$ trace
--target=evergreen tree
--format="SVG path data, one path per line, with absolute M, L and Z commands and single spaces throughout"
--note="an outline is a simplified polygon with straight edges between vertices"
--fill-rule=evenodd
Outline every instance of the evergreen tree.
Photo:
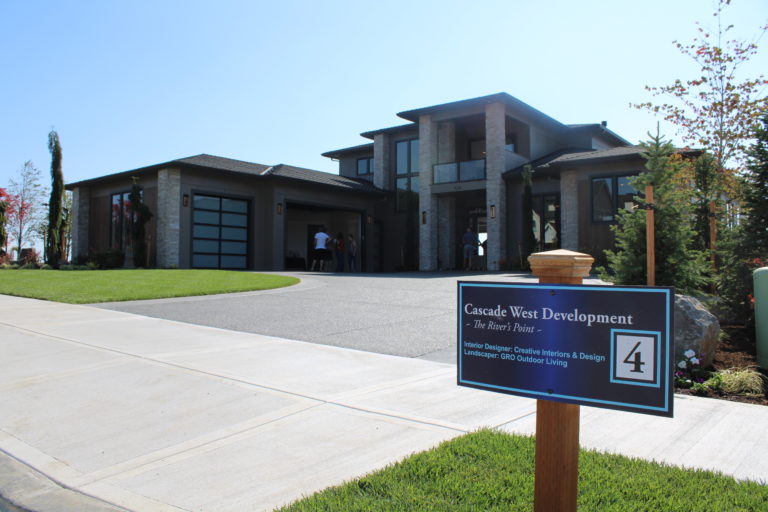
M 712 248 L 710 236 L 710 206 L 713 202 L 717 205 L 722 202 L 720 198 L 724 191 L 723 184 L 724 176 L 719 170 L 715 157 L 709 153 L 703 153 L 691 166 L 692 173 L 694 210 L 694 224 L 696 248 L 700 250 L 708 250 Z
M 755 130 L 756 142 L 748 153 L 749 157 L 742 184 L 743 210 L 745 217 L 742 223 L 731 231 L 723 242 L 721 255 L 722 261 L 719 288 L 725 314 L 727 320 L 740 323 L 751 323 L 754 318 L 751 302 L 753 283 L 752 273 L 755 269 L 768 265 L 768 113 L 762 117 L 760 126 Z
M 62 218 L 64 187 L 64 180 L 61 166 L 62 162 L 62 152 L 59 137 L 56 131 L 52 130 L 49 134 L 48 139 L 48 147 L 52 157 L 51 166 L 51 178 L 52 182 L 49 204 L 49 209 L 47 235 L 47 263 L 55 268 L 58 266 L 62 256 L 60 239 L 62 224 Z
M 681 156 L 675 152 L 674 147 L 657 134 L 644 144 L 647 171 L 632 179 L 632 185 L 641 192 L 649 185 L 654 187 L 654 214 L 656 284 L 662 286 L 674 286 L 679 293 L 692 294 L 702 291 L 706 284 L 704 254 L 694 249 L 694 233 L 690 222 L 691 188 L 679 186 L 679 177 L 685 164 Z M 617 215 L 618 223 L 611 228 L 616 237 L 616 250 L 606 252 L 608 271 L 603 270 L 601 277 L 618 284 L 643 285 L 647 284 L 646 251 L 646 199 L 640 196 L 635 198 L 641 208 L 630 210 L 620 210 Z

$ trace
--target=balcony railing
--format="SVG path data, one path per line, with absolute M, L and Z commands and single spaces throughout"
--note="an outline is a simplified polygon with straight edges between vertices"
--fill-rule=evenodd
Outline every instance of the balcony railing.
M 486 177 L 486 164 L 485 159 L 439 164 L 434 166 L 434 184 L 482 180 Z

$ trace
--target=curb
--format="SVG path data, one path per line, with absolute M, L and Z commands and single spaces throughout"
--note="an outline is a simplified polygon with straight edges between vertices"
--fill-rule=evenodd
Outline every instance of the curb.
M 54 481 L 4 452 L 0 450 L 0 512 L 130 512 L 125 509 L 62 486 Z

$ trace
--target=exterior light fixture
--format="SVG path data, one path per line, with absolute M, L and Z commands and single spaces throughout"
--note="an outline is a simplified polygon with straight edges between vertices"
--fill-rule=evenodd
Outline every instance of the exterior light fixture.
M 276 211 L 278 215 L 281 215 L 283 211 L 283 204 L 281 203 L 277 203 L 276 207 Z
M 496 218 L 496 207 L 495 205 L 491 205 L 490 208 L 490 217 L 492 218 Z
M 421 214 L 421 222 L 422 224 L 426 224 L 427 222 L 427 213 L 426 211 L 422 211 Z
M 183 197 L 183 205 L 184 207 L 188 207 L 189 205 L 189 196 L 188 194 L 184 194 Z
M 370 215 L 368 215 L 367 218 L 367 224 L 371 225 L 372 223 L 373 225 L 373 217 Z

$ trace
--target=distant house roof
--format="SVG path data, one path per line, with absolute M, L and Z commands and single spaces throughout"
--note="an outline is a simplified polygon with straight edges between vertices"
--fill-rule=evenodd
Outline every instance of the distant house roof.
M 197 168 L 257 177 L 261 179 L 284 179 L 304 182 L 367 193 L 383 193 L 383 191 L 375 187 L 370 181 L 353 178 L 349 178 L 319 171 L 283 164 L 278 164 L 273 166 L 248 162 L 205 154 L 182 158 L 163 163 L 68 184 L 66 188 L 71 189 L 96 183 L 106 179 L 134 176 L 170 167 L 178 167 Z

